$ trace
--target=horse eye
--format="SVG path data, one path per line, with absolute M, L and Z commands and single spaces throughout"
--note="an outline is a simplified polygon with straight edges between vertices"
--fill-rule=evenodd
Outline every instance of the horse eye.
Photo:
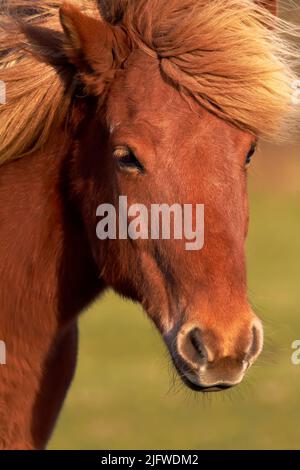
M 253 156 L 256 150 L 257 144 L 255 143 L 254 142 L 251 146 L 251 147 L 247 155 L 245 164 L 248 165 L 251 163 L 252 156 Z
M 121 170 L 129 172 L 133 172 L 144 173 L 144 168 L 137 158 L 134 153 L 130 148 L 124 147 L 117 147 L 114 151 L 114 156 L 117 162 L 118 166 Z

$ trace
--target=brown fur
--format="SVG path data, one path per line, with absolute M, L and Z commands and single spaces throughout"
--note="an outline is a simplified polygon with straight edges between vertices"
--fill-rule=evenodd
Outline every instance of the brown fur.
M 247 189 L 245 163 L 250 146 L 257 138 L 252 134 L 258 125 L 262 134 L 271 134 L 269 111 L 275 111 L 274 122 L 291 112 L 285 86 L 293 75 L 276 52 L 287 52 L 286 44 L 279 39 L 278 28 L 271 33 L 271 16 L 248 1 L 223 1 L 232 8 L 229 14 L 218 12 L 222 2 L 181 1 L 180 18 L 174 14 L 178 1 L 162 2 L 169 7 L 161 24 L 161 0 L 120 1 L 98 5 L 106 22 L 96 18 L 96 4 L 90 1 L 79 2 L 88 16 L 67 3 L 58 14 L 60 2 L 13 0 L 9 4 L 25 16 L 22 24 L 13 25 L 6 15 L 1 16 L 1 78 L 8 81 L 8 102 L 0 111 L 1 130 L 0 213 L 1 228 L 0 249 L 0 335 L 7 345 L 7 366 L 0 366 L 0 448 L 36 449 L 45 447 L 72 377 L 76 360 L 76 324 L 79 313 L 107 287 L 141 303 L 163 336 L 179 373 L 188 385 L 195 388 L 237 384 L 262 349 L 262 328 L 247 300 L 244 246 L 248 223 Z M 205 204 L 206 241 L 203 250 L 195 252 L 185 251 L 182 240 L 108 240 L 101 242 L 96 238 L 96 207 L 103 202 L 117 203 L 118 195 L 128 195 L 128 203 L 201 203 Z M 194 49 L 186 27 L 199 38 L 201 23 L 200 12 L 206 13 L 207 27 L 220 31 L 221 19 L 231 25 L 235 14 L 240 19 L 238 3 L 247 18 L 243 40 L 230 45 L 250 54 L 251 31 L 260 33 L 260 61 L 256 55 L 257 77 L 247 74 L 246 60 L 238 55 L 230 76 L 236 85 L 229 87 L 229 42 L 221 55 L 221 38 L 211 30 L 205 47 L 216 45 L 216 64 Z M 112 150 L 121 146 L 133 149 L 145 168 L 145 174 L 118 169 L 118 154 Z M 211 95 L 209 90 L 216 89 L 219 63 L 226 72 L 222 82 L 226 100 L 219 103 L 213 97 L 223 99 L 223 93 Z M 237 104 L 241 89 L 251 97 L 257 117 Z M 198 67 L 207 64 L 205 100 Z M 278 94 L 272 81 L 273 74 L 284 78 Z M 214 11 L 206 3 L 215 5 L 216 19 L 209 16 Z M 265 49 L 271 37 L 270 58 Z M 263 109 L 265 114 L 266 127 L 259 116 Z M 279 65 L 272 70 L 269 59 Z M 242 33 L 242 27 L 232 31 Z

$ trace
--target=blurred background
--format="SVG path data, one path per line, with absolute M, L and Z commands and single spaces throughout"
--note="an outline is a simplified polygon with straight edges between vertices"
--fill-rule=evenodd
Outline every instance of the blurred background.
M 247 250 L 248 254 L 249 297 L 257 313 L 264 321 L 266 339 L 265 352 L 250 371 L 244 383 L 235 389 L 217 394 L 200 395 L 185 389 L 174 375 L 162 340 L 140 308 L 109 293 L 81 316 L 79 359 L 75 378 L 49 446 L 50 449 L 290 449 L 300 449 L 300 366 L 291 364 L 292 342 L 300 338 L 300 143 L 280 146 L 262 145 L 258 151 L 249 172 L 251 219 Z M 294 5 L 300 6 L 300 1 L 292 1 Z M 300 24 L 300 14 L 298 9 L 298 24 Z

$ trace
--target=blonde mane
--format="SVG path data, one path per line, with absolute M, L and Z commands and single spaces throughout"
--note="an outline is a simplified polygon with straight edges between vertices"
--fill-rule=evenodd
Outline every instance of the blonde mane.
M 299 64 L 300 54 L 292 39 L 300 37 L 299 28 L 275 17 L 250 0 L 111 0 L 103 3 L 103 16 L 112 23 L 120 21 L 130 37 L 134 45 L 159 58 L 162 72 L 185 96 L 190 95 L 202 106 L 223 119 L 266 139 L 280 139 L 288 137 L 299 119 L 299 107 L 292 101 L 293 85 L 297 79 L 295 68 Z M 72 101 L 75 86 L 71 73 L 60 61 L 58 47 L 52 58 L 55 66 L 37 59 L 30 51 L 30 41 L 25 36 L 19 23 L 14 20 L 15 14 L 42 27 L 62 33 L 58 12 L 63 1 L 0 0 L 0 78 L 7 86 L 7 103 L 0 105 L 0 164 L 40 150 L 48 142 L 52 130 L 66 120 Z M 71 0 L 84 12 L 93 16 L 99 15 L 96 0 Z

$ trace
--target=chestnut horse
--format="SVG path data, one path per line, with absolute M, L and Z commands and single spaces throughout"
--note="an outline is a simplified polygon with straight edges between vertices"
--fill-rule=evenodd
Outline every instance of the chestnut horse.
M 6 343 L 7 364 L 0 366 L 0 447 L 4 449 L 40 449 L 45 447 L 72 379 L 76 362 L 78 314 L 108 287 L 128 298 L 141 303 L 163 337 L 179 375 L 188 386 L 199 391 L 222 390 L 240 383 L 246 371 L 259 355 L 263 345 L 263 329 L 247 300 L 244 245 L 248 226 L 247 167 L 259 138 L 282 137 L 291 126 L 294 113 L 291 97 L 291 84 L 296 78 L 292 66 L 297 53 L 286 37 L 292 26 L 275 17 L 276 1 L 228 0 L 74 0 L 72 4 L 58 1 L 9 0 L 1 2 L 0 33 L 0 78 L 7 88 L 6 103 L 0 106 L 0 206 L 1 238 L 0 339 Z M 153 203 L 205 204 L 205 245 L 201 251 L 186 251 L 182 240 L 100 240 L 96 237 L 97 207 L 103 203 L 116 204 L 120 195 L 127 195 L 129 204 L 142 202 L 147 208 Z

